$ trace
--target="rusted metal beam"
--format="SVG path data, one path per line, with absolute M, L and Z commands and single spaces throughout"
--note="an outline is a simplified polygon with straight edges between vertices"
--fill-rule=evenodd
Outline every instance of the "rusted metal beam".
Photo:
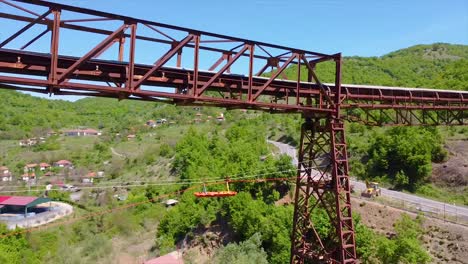
M 266 83 L 252 96 L 251 100 L 255 101 L 266 88 L 283 72 L 290 63 L 292 61 L 297 58 L 297 54 L 293 54 L 277 71 L 273 74 L 272 75 Z
M 149 78 L 152 74 L 158 70 L 168 61 L 180 50 L 191 40 L 194 38 L 194 35 L 190 34 L 187 36 L 176 45 L 172 48 L 162 57 L 157 61 L 156 61 L 154 66 L 142 77 L 134 84 L 133 90 L 138 89 L 141 84 Z
M 218 72 L 211 77 L 209 81 L 202 86 L 198 92 L 198 96 L 200 96 L 211 84 L 233 64 L 249 47 L 249 45 L 244 45 L 244 46 L 240 51 L 236 53 L 236 55 L 229 60 Z
M 108 44 L 112 42 L 118 36 L 124 32 L 124 30 L 128 28 L 128 24 L 124 24 L 121 26 L 110 35 L 97 45 L 91 50 L 86 54 L 83 56 L 71 66 L 58 78 L 57 82 L 60 83 L 62 82 L 85 62 L 100 52 L 104 49 L 109 47 Z

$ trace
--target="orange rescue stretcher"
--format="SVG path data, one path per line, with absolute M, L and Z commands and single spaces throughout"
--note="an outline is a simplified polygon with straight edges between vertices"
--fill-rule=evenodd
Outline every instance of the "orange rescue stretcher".
M 195 192 L 194 195 L 199 198 L 212 197 L 223 197 L 234 196 L 238 193 L 237 192 L 229 190 L 229 182 L 230 181 L 226 180 L 226 185 L 227 191 L 215 191 L 207 192 L 206 190 L 206 186 L 207 185 L 203 184 L 203 192 Z

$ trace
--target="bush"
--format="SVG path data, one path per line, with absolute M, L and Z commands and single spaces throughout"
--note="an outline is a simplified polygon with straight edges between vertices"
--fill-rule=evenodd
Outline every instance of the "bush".
M 261 236 L 259 233 L 255 233 L 255 234 L 245 241 L 238 244 L 236 243 L 231 243 L 217 251 L 213 263 L 226 264 L 268 264 L 267 255 L 265 251 L 261 248 Z
M 404 188 L 413 191 L 426 181 L 432 170 L 432 162 L 436 162 L 444 160 L 447 155 L 446 151 L 442 148 L 442 140 L 437 128 L 418 128 L 398 127 L 389 130 L 382 134 L 376 134 L 372 139 L 371 146 L 368 151 L 369 160 L 367 164 L 367 178 L 373 178 L 383 176 L 393 184 L 400 188 Z

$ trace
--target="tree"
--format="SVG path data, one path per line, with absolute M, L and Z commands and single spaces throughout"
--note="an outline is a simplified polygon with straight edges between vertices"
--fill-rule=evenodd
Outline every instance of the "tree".
M 267 255 L 265 251 L 261 248 L 261 235 L 258 233 L 256 233 L 247 240 L 238 244 L 236 243 L 231 243 L 224 247 L 218 250 L 214 258 L 214 263 L 225 264 L 268 264 Z

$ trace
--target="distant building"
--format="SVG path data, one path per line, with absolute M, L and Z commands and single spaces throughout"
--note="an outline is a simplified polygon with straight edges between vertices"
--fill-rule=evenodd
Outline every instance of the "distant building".
M 73 166 L 72 162 L 71 162 L 67 160 L 60 160 L 54 163 L 55 168 L 56 167 L 65 168 L 72 168 Z
M 225 121 L 225 118 L 223 113 L 220 113 L 219 116 L 218 115 L 216 119 L 218 119 L 216 120 L 220 122 Z
M 40 163 L 39 166 L 40 170 L 43 171 L 44 171 L 50 168 L 51 166 L 47 163 Z
M 96 179 L 97 174 L 94 172 L 90 172 L 88 173 L 84 176 L 82 178 L 82 183 L 93 183 L 94 179 L 95 177 Z
M 49 171 L 45 173 L 44 176 L 49 177 L 53 176 L 53 173 L 50 171 Z
M 35 138 L 29 138 L 31 139 L 20 140 L 19 145 L 22 147 L 26 147 L 33 146 L 37 144 L 38 144 L 38 140 Z
M 173 206 L 177 204 L 179 201 L 174 199 L 168 199 L 168 200 L 164 202 L 167 207 Z
M 152 120 L 148 120 L 146 123 L 146 125 L 152 128 L 156 127 L 156 121 Z
M 12 177 L 11 173 L 8 168 L 9 167 L 4 166 L 0 166 L 0 176 L 2 181 L 4 182 L 8 181 L 12 181 Z
M 34 172 L 30 172 L 28 173 L 24 173 L 22 176 L 22 180 L 27 182 L 28 181 L 37 179 L 36 178 L 36 176 Z
M 25 173 L 30 172 L 34 172 L 36 168 L 39 165 L 35 163 L 30 163 L 32 164 L 26 164 L 24 167 L 24 171 Z
M 137 138 L 136 137 L 136 135 L 134 134 L 129 134 L 128 136 L 127 134 L 127 139 L 130 140 Z
M 40 208 L 36 208 L 37 205 L 46 203 L 52 201 L 48 198 L 27 196 L 0 196 L 0 214 L 6 214 L 11 217 L 12 214 L 24 214 L 24 217 L 29 217 L 33 216 L 37 213 L 43 212 L 48 209 Z
M 101 135 L 101 132 L 98 131 L 93 129 L 75 129 L 71 130 L 67 130 L 63 131 L 63 134 L 66 136 L 97 136 Z

